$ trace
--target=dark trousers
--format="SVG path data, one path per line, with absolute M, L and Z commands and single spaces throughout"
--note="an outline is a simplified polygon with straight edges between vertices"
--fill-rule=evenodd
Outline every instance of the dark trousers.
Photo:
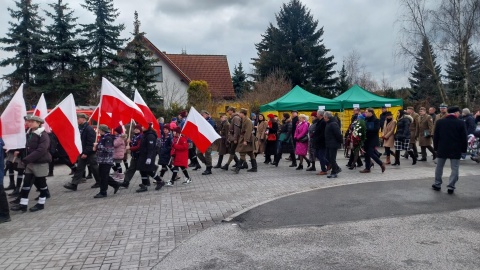
M 108 164 L 99 164 L 99 168 L 100 184 L 100 193 L 104 195 L 108 194 L 107 193 L 108 187 L 109 185 L 115 188 L 118 184 L 109 174 L 112 167 L 112 165 Z
M 86 159 L 82 159 L 81 156 L 78 157 L 77 162 L 77 170 L 76 170 L 72 179 L 72 183 L 76 185 L 78 185 L 83 177 L 87 165 L 89 166 L 95 180 L 98 185 L 100 181 L 100 179 L 97 161 L 96 154 L 89 154 Z
M 186 167 L 182 166 L 174 166 L 172 169 L 172 174 L 171 181 L 169 182 L 174 182 L 180 169 L 181 169 L 183 173 L 186 178 L 189 178 L 189 175 L 187 170 Z
M 36 177 L 32 174 L 25 174 L 24 183 L 21 192 L 21 200 L 20 204 L 27 205 L 28 205 L 28 199 L 29 193 L 33 184 L 40 190 L 39 200 L 38 204 L 44 204 L 47 193 L 48 188 L 46 182 L 46 177 Z
M 435 152 L 432 146 L 430 145 L 428 146 L 421 146 L 421 151 L 422 159 L 426 159 L 427 157 L 426 149 L 428 149 L 431 153 L 435 155 Z
M 325 172 L 327 171 L 327 167 L 329 164 L 329 162 L 327 158 L 326 157 L 326 148 L 321 148 L 316 150 L 316 157 L 320 162 L 321 167 L 321 171 Z
M 332 174 L 336 174 L 340 171 L 339 168 L 339 167 L 336 161 L 337 151 L 339 149 L 335 148 L 328 148 L 328 146 L 325 150 L 325 154 L 328 161 L 332 169 Z
M 373 145 L 371 146 L 366 147 L 365 158 L 365 162 L 366 166 L 365 169 L 370 170 L 371 164 L 371 159 L 372 159 L 379 165 L 381 165 L 383 163 L 379 158 L 377 154 L 375 154 L 375 146 Z
M 269 141 L 267 140 L 266 142 L 264 151 L 265 155 L 265 160 L 270 162 L 272 161 L 271 156 L 273 155 L 275 159 L 275 155 L 277 151 L 277 141 Z
M 133 177 L 136 171 L 137 159 L 133 157 L 131 159 L 129 168 L 126 170 L 124 178 L 124 183 L 129 183 Z

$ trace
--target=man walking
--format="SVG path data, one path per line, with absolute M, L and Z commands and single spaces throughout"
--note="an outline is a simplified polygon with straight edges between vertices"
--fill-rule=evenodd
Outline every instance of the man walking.
M 227 114 L 229 115 L 230 119 L 230 123 L 228 137 L 227 136 L 228 148 L 229 158 L 227 162 L 224 166 L 221 167 L 221 169 L 226 170 L 228 170 L 228 168 L 233 159 L 238 166 L 239 162 L 238 158 L 236 155 L 236 150 L 240 133 L 241 124 L 242 120 L 238 114 L 236 113 L 236 109 L 233 107 L 229 107 L 227 110 Z
M 318 110 L 317 115 L 318 121 L 314 132 L 312 137 L 313 137 L 312 141 L 314 142 L 314 146 L 316 151 L 316 157 L 319 159 L 321 167 L 321 171 L 316 174 L 318 175 L 324 175 L 328 174 L 327 170 L 327 166 L 329 165 L 328 161 L 326 157 L 326 147 L 325 134 L 326 122 L 324 118 L 324 110 Z
M 326 177 L 329 178 L 337 178 L 337 174 L 341 172 L 341 170 L 336 162 L 336 158 L 337 152 L 340 147 L 343 140 L 339 125 L 333 116 L 331 112 L 328 111 L 324 113 L 324 118 L 326 122 L 325 133 L 326 156 L 331 168 L 331 174 Z
M 241 124 L 241 129 L 237 147 L 236 151 L 240 152 L 240 160 L 235 169 L 235 173 L 239 173 L 240 169 L 242 169 L 246 163 L 246 155 L 250 156 L 252 168 L 246 171 L 251 172 L 257 172 L 257 163 L 253 152 L 254 148 L 253 143 L 254 138 L 253 137 L 253 125 L 251 121 L 248 117 L 247 110 L 242 108 L 239 115 L 242 121 Z
M 455 185 L 459 177 L 459 167 L 461 155 L 467 151 L 467 137 L 465 123 L 461 120 L 457 118 L 460 116 L 460 108 L 455 106 L 448 108 L 448 115 L 442 119 L 438 119 L 435 125 L 434 136 L 433 138 L 434 142 L 434 149 L 437 154 L 437 163 L 435 173 L 435 181 L 432 187 L 436 192 L 441 190 L 443 172 L 443 168 L 447 159 L 450 159 L 451 168 L 451 172 L 448 187 L 448 194 L 453 194 L 455 189 Z
M 96 134 L 92 127 L 88 123 L 88 115 L 81 113 L 77 115 L 77 122 L 78 122 L 81 140 L 83 150 L 77 160 L 77 169 L 74 174 L 71 183 L 67 183 L 64 187 L 71 190 L 76 191 L 78 185 L 83 177 L 85 170 L 87 164 L 93 175 L 96 182 L 91 188 L 100 188 L 100 180 L 97 159 L 96 153 L 93 149 L 94 144 L 96 139 Z

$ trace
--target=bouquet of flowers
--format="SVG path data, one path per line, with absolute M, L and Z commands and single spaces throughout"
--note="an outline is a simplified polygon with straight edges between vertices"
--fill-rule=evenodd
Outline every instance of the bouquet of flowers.
M 353 125 L 352 131 L 351 134 L 351 141 L 353 145 L 353 149 L 356 150 L 360 150 L 363 146 L 366 139 L 366 125 L 364 120 L 362 119 L 358 119 Z

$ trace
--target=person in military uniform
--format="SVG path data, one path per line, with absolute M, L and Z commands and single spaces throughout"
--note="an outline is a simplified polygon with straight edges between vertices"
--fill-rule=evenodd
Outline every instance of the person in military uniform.
M 227 110 L 227 114 L 229 115 L 230 119 L 230 124 L 229 128 L 227 141 L 228 143 L 228 148 L 229 158 L 227 162 L 224 166 L 220 168 L 227 171 L 229 166 L 232 161 L 233 161 L 237 164 L 239 164 L 239 160 L 237 156 L 236 155 L 236 150 L 240 134 L 240 132 L 241 124 L 242 120 L 234 107 L 229 107 Z
M 419 144 L 421 148 L 421 152 L 422 158 L 417 161 L 427 161 L 427 157 L 426 148 L 433 154 L 433 159 L 436 159 L 436 154 L 432 146 L 433 128 L 433 120 L 430 115 L 426 113 L 426 108 L 421 107 L 419 111 L 420 116 L 419 119 Z
M 212 158 L 211 154 L 213 149 L 211 144 L 204 153 L 200 152 L 197 148 L 197 156 L 199 160 L 206 165 L 206 170 L 201 174 L 204 175 L 208 175 L 213 174 L 211 170 L 213 166 L 212 165 Z M 208 123 L 215 129 L 216 124 L 215 123 L 211 117 L 209 112 L 205 110 L 201 110 L 201 114 Z
M 227 115 L 223 115 L 221 118 L 221 122 L 219 128 L 218 127 L 218 132 L 221 138 L 218 142 L 218 152 L 219 156 L 218 160 L 217 165 L 212 168 L 221 168 L 222 166 L 223 157 L 228 153 L 228 142 L 227 140 L 229 132 L 230 126 Z
M 250 156 L 252 168 L 246 171 L 251 172 L 257 172 L 257 164 L 254 153 L 253 154 L 254 148 L 253 144 L 254 140 L 253 135 L 253 125 L 251 121 L 248 117 L 248 113 L 247 109 L 242 108 L 239 114 L 241 121 L 240 135 L 238 139 L 238 143 L 236 151 L 240 153 L 240 160 L 235 169 L 235 173 L 239 174 L 240 168 L 241 170 L 246 162 L 246 155 Z
M 440 103 L 439 110 L 440 108 L 440 113 L 436 115 L 434 123 L 440 119 L 441 119 L 445 118 L 448 114 L 447 109 L 448 111 L 448 105 L 444 103 L 442 103 L 441 105 Z

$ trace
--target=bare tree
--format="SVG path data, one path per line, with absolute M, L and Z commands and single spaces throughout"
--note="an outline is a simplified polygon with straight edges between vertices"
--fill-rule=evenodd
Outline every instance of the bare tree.
M 475 90 L 476 94 L 480 94 L 478 88 L 472 82 L 471 75 L 469 71 L 467 60 L 467 53 L 469 45 L 478 38 L 480 27 L 480 0 L 443 0 L 437 10 L 433 12 L 435 20 L 435 24 L 441 37 L 440 42 L 443 50 L 447 51 L 450 55 L 458 53 L 459 57 L 460 71 L 464 79 L 462 83 L 463 93 L 463 103 L 467 106 L 471 105 L 470 97 L 472 96 L 469 90 L 471 85 Z
M 168 79 L 164 79 L 163 83 L 160 84 L 158 92 L 160 97 L 163 98 L 163 106 L 167 109 L 171 107 L 173 103 L 174 104 L 182 106 L 185 106 L 187 102 L 187 94 L 186 89 L 185 87 L 180 85 L 176 82 L 169 81 Z
M 402 9 L 402 13 L 398 21 L 400 25 L 399 38 L 399 50 L 397 56 L 403 57 L 409 65 L 413 65 L 415 62 L 415 58 L 422 45 L 422 40 L 426 40 L 434 44 L 436 34 L 432 17 L 432 9 L 428 7 L 436 1 L 422 0 L 399 0 Z M 448 102 L 448 98 L 443 87 L 441 80 L 441 75 L 437 74 L 434 63 L 434 58 L 430 51 L 426 65 L 436 82 L 437 89 L 443 102 Z M 410 69 L 411 69 L 411 66 L 406 66 Z
M 375 92 L 379 90 L 380 89 L 378 84 L 374 78 L 372 78 L 372 76 L 370 72 L 367 72 L 364 68 L 361 72 L 360 76 L 358 78 L 357 84 L 361 87 L 372 92 Z
M 361 57 L 359 53 L 354 48 L 347 56 L 344 60 L 345 68 L 347 72 L 347 77 L 351 87 L 354 84 L 359 84 L 359 79 L 362 71 L 365 67 L 361 63 L 360 61 Z

